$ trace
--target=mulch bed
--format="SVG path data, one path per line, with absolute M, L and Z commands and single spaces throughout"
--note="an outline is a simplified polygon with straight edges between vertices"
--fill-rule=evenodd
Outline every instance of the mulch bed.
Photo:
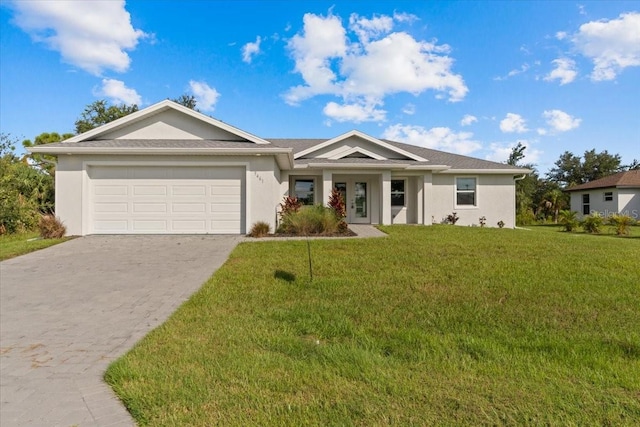
M 353 237 L 358 235 L 348 228 L 345 232 L 330 233 L 314 234 L 305 235 L 290 233 L 272 233 L 262 236 L 256 237 L 254 238 L 273 237 L 307 237 Z M 248 234 L 247 234 L 247 237 L 255 237 Z

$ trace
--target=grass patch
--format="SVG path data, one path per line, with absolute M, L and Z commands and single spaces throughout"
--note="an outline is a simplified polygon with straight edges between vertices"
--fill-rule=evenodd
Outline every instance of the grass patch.
M 18 233 L 14 234 L 0 235 L 0 261 L 12 258 L 45 248 L 68 240 L 72 237 L 67 237 L 51 239 L 40 239 L 38 232 L 27 232 L 25 233 Z
M 106 378 L 140 425 L 362 425 L 637 425 L 640 415 L 640 290 L 638 286 L 640 250 L 637 239 L 597 238 L 536 228 L 532 231 L 441 226 L 382 226 L 389 238 L 313 241 L 314 281 L 309 283 L 305 241 L 241 243 L 221 269 L 163 325 L 156 329 L 107 369 Z

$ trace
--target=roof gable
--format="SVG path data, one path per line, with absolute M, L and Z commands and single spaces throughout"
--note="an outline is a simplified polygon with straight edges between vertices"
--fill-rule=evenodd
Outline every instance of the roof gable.
M 202 140 L 207 139 L 250 142 L 257 144 L 270 144 L 263 139 L 169 100 L 165 100 L 94 129 L 69 139 L 65 142 L 80 142 L 92 140 L 132 139 L 141 140 L 147 139 L 152 140 Z
M 303 150 L 295 154 L 294 159 L 300 159 L 309 158 L 337 160 L 357 153 L 376 160 L 393 159 L 399 159 L 423 162 L 428 161 L 418 155 L 358 131 L 353 130 L 335 138 L 328 140 Z

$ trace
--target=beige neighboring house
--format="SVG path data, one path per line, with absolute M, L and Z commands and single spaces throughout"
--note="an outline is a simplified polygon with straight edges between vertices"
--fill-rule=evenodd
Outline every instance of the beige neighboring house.
M 632 216 L 635 220 L 640 220 L 640 169 L 631 171 L 621 172 L 596 180 L 567 189 L 571 197 L 571 210 L 578 212 L 581 217 L 597 212 L 602 216 L 607 217 L 616 214 Z
M 327 203 L 332 189 L 337 188 L 345 197 L 348 223 L 383 224 L 429 224 L 442 222 L 445 217 L 455 211 L 459 217 L 458 225 L 478 225 L 480 217 L 485 217 L 487 226 L 495 227 L 500 220 L 509 228 L 515 227 L 515 180 L 531 171 L 512 166 L 376 138 L 355 130 L 331 139 L 267 139 L 256 136 L 171 101 L 166 100 L 64 141 L 30 148 L 31 152 L 57 155 L 56 184 L 56 212 L 72 235 L 105 234 L 244 234 L 259 220 L 276 227 L 278 207 L 286 195 L 296 196 L 306 204 Z

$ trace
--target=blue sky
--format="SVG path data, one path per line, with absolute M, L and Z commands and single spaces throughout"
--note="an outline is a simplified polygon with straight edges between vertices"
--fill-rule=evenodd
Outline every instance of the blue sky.
M 525 161 L 536 163 L 544 174 L 566 149 L 578 155 L 591 148 L 620 154 L 625 165 L 640 157 L 640 2 L 599 2 L 447 2 L 201 1 L 2 1 L 0 9 L 0 126 L 3 133 L 30 139 L 43 132 L 70 132 L 85 106 L 98 99 L 137 104 L 142 107 L 183 94 L 195 95 L 202 112 L 262 137 L 332 138 L 354 128 L 375 136 L 496 161 L 505 161 L 512 147 L 519 141 L 527 146 Z

